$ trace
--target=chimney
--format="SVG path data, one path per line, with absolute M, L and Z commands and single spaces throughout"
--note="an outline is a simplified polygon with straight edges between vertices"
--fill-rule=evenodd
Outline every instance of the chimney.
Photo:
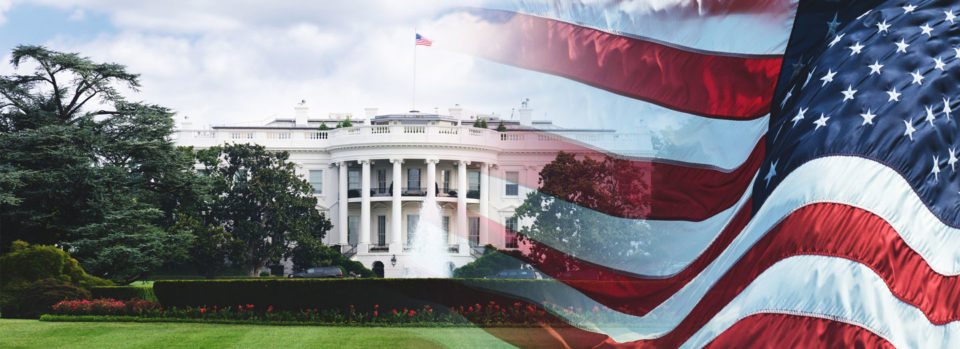
M 532 114 L 533 110 L 529 106 L 529 98 L 525 98 L 522 102 L 519 110 L 518 111 L 520 124 L 524 126 L 532 126 Z
M 449 115 L 459 120 L 462 116 L 463 108 L 458 105 L 460 104 L 456 104 L 455 106 L 448 109 Z
M 296 126 L 307 126 L 308 122 L 308 115 L 309 107 L 306 106 L 305 100 L 300 100 L 302 101 L 295 106 L 295 118 Z
M 181 123 L 180 128 L 182 130 L 190 130 L 193 128 L 193 124 L 191 120 L 190 121 L 189 116 L 184 116 L 184 117 Z

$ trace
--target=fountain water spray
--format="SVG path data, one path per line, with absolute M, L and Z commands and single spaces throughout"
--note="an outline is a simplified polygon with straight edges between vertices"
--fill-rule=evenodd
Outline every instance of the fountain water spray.
M 434 197 L 426 197 L 422 203 L 418 224 L 415 229 L 415 233 L 407 259 L 408 263 L 404 277 L 417 278 L 451 278 L 451 272 L 448 265 L 452 261 L 445 236 L 447 232 L 441 227 L 442 217 L 441 210 Z

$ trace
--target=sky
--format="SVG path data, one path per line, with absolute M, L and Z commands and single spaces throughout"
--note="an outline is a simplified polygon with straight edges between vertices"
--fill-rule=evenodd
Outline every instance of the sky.
M 435 29 L 448 0 L 281 1 L 267 4 L 257 1 L 212 1 L 32 0 L 0 0 L 0 75 L 14 72 L 8 63 L 10 50 L 21 44 L 43 45 L 57 51 L 77 52 L 96 61 L 120 63 L 141 76 L 141 91 L 128 93 L 128 99 L 158 104 L 175 110 L 178 118 L 189 117 L 194 125 L 261 124 L 278 117 L 292 118 L 294 105 L 304 99 L 314 119 L 334 113 L 364 114 L 364 108 L 376 107 L 381 114 L 412 110 L 446 113 L 447 108 L 459 104 L 469 113 L 497 114 L 508 119 L 524 98 L 529 98 L 534 120 L 551 120 L 562 126 L 582 129 L 587 118 L 591 127 L 623 129 L 626 114 L 658 114 L 657 107 L 638 107 L 631 103 L 621 105 L 600 103 L 603 92 L 569 80 L 506 66 L 443 48 L 454 39 Z M 434 47 L 414 46 L 416 32 L 434 40 Z M 657 118 L 646 117 L 644 122 L 662 129 L 671 127 L 668 121 L 657 126 Z M 476 5 L 480 0 L 459 0 L 457 5 Z

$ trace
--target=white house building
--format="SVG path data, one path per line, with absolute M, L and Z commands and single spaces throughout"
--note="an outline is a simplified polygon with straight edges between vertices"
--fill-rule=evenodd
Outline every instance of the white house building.
M 494 116 L 466 115 L 460 107 L 449 108 L 448 114 L 414 112 L 397 114 L 378 114 L 376 108 L 367 108 L 361 118 L 346 114 L 330 114 L 323 118 L 313 118 L 304 102 L 295 107 L 295 118 L 277 119 L 262 126 L 216 126 L 200 129 L 184 121 L 176 135 L 177 144 L 203 148 L 226 143 L 256 143 L 273 150 L 290 152 L 290 159 L 313 186 L 319 209 L 332 221 L 334 227 L 325 237 L 325 245 L 340 246 L 343 253 L 385 277 L 407 276 L 412 266 L 411 247 L 423 201 L 430 199 L 439 203 L 442 218 L 439 224 L 446 233 L 447 256 L 436 261 L 451 269 L 472 262 L 486 244 L 508 249 L 516 247 L 514 210 L 521 204 L 530 188 L 521 183 L 537 183 L 539 170 L 555 158 L 557 151 L 581 144 L 606 150 L 625 149 L 621 153 L 649 148 L 649 137 L 619 133 L 612 130 L 559 128 L 548 121 L 531 121 L 532 111 L 524 102 L 516 120 L 502 120 Z M 477 118 L 487 119 L 488 130 L 472 126 Z M 351 118 L 352 127 L 332 129 L 346 118 Z M 495 130 L 501 121 L 509 129 L 502 133 Z M 326 124 L 331 130 L 320 130 L 321 124 Z

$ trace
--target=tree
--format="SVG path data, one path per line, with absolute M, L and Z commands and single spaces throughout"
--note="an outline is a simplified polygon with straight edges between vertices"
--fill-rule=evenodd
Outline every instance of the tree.
M 352 123 L 349 116 L 347 116 L 342 122 L 341 127 L 347 128 L 348 127 L 353 127 Z
M 320 127 L 319 125 L 318 130 L 323 131 L 329 130 L 330 129 L 325 122 L 321 122 Z
M 498 128 L 497 126 L 496 131 L 500 132 L 504 132 L 508 130 L 507 129 L 504 124 L 502 120 L 499 123 Z
M 514 269 L 518 269 L 525 264 L 522 260 L 511 255 L 506 251 L 500 251 L 491 245 L 486 245 L 482 256 L 478 258 L 474 261 L 454 270 L 453 277 L 458 278 L 482 278 L 486 276 L 493 275 L 503 270 Z
M 269 261 L 276 262 L 289 255 L 295 244 L 318 244 L 331 226 L 328 219 L 318 212 L 316 199 L 311 194 L 312 188 L 309 182 L 297 175 L 294 164 L 288 161 L 288 152 L 271 152 L 261 145 L 241 144 L 228 144 L 200 151 L 198 157 L 214 179 L 211 217 L 214 224 L 221 227 L 229 234 L 226 238 L 243 246 L 235 261 L 245 266 L 250 276 L 258 276 Z
M 480 127 L 486 129 L 488 128 L 488 125 L 486 119 L 481 119 L 480 123 Z
M 520 222 L 529 222 L 521 227 L 519 237 L 528 248 L 526 257 L 542 268 L 554 268 L 554 272 L 572 271 L 573 260 L 549 253 L 550 248 L 562 248 L 567 256 L 608 264 L 616 264 L 645 254 L 645 249 L 655 239 L 642 219 L 649 211 L 649 206 L 643 201 L 644 193 L 649 193 L 649 170 L 635 165 L 628 161 L 605 157 L 601 161 L 587 157 L 579 161 L 573 154 L 561 152 L 554 161 L 544 167 L 540 173 L 540 189 L 528 194 L 524 202 L 516 211 L 516 216 Z
M 14 238 L 44 244 L 60 244 L 67 247 L 91 273 L 120 282 L 143 276 L 168 258 L 176 258 L 176 253 L 154 253 L 161 245 L 163 251 L 176 251 L 186 241 L 183 234 L 167 234 L 177 208 L 198 197 L 191 159 L 170 140 L 174 125 L 172 112 L 164 107 L 126 100 L 119 89 L 126 88 L 136 92 L 140 85 L 137 74 L 128 73 L 122 65 L 96 62 L 76 54 L 52 51 L 40 46 L 17 46 L 12 53 L 11 63 L 16 70 L 31 70 L 26 73 L 0 77 L 0 190 L 0 224 L 2 249 Z

